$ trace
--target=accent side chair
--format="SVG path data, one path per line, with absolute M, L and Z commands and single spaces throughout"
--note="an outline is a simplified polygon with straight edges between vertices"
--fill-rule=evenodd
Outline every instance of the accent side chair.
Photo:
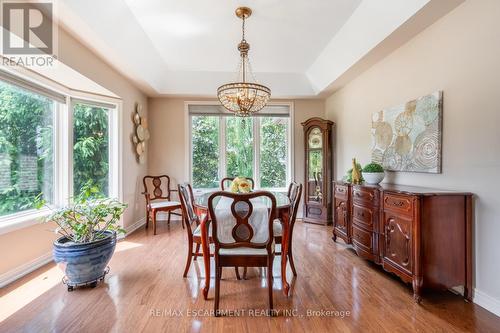
M 171 192 L 177 192 L 177 190 L 170 189 L 170 177 L 166 175 L 154 176 L 147 175 L 143 178 L 144 192 L 142 192 L 146 199 L 146 228 L 148 228 L 149 221 L 151 218 L 153 225 L 153 232 L 156 236 L 156 216 L 158 212 L 167 212 L 168 216 L 168 225 L 170 222 L 171 214 L 179 216 L 183 216 L 180 213 L 172 212 L 182 207 L 178 201 L 171 201 Z M 185 225 L 182 223 L 183 229 Z

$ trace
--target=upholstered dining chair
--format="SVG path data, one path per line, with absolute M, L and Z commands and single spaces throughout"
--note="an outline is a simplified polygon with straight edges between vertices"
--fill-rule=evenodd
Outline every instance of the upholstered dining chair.
M 269 314 L 273 315 L 273 296 L 272 292 L 273 284 L 272 268 L 274 256 L 274 246 L 273 223 L 276 212 L 276 200 L 273 193 L 262 191 L 245 194 L 235 194 L 222 191 L 212 193 L 208 200 L 209 213 L 212 220 L 212 237 L 215 247 L 214 253 L 215 261 L 215 295 L 214 310 L 215 316 L 219 316 L 220 284 L 223 267 L 267 267 L 267 277 L 269 304 Z M 263 200 L 269 200 L 271 204 L 270 210 Z
M 292 248 L 293 231 L 299 204 L 301 199 L 302 189 L 303 185 L 295 182 L 292 182 L 289 186 L 287 195 L 291 203 L 291 207 L 289 223 L 288 253 L 288 259 L 290 263 L 290 266 L 294 276 L 298 276 L 297 275 L 294 263 Z M 273 222 L 273 228 L 275 240 L 275 244 L 282 244 L 283 228 L 280 220 L 276 218 Z M 276 252 L 276 255 L 281 255 L 281 252 Z
M 226 177 L 222 179 L 220 183 L 220 186 L 223 191 L 230 187 L 231 182 L 237 177 Z M 252 190 L 255 188 L 255 183 L 253 179 L 254 178 L 245 177 L 246 179 L 250 181 Z
M 303 185 L 295 182 L 291 182 L 288 189 L 287 195 L 290 200 L 291 206 L 289 222 L 289 227 L 288 256 L 289 263 L 294 276 L 297 276 L 296 268 L 295 268 L 293 256 L 292 247 L 293 231 L 299 204 L 301 197 Z M 282 244 L 283 234 L 283 229 L 282 224 L 280 219 L 275 219 L 273 222 L 273 231 L 275 242 L 275 244 Z M 247 267 L 244 267 L 243 275 L 243 279 L 246 279 L 247 275 Z M 281 255 L 281 252 L 275 252 L 275 255 Z
M 167 214 L 168 224 L 170 224 L 171 214 L 179 216 L 183 215 L 174 211 L 181 208 L 180 202 L 175 201 L 171 201 L 171 192 L 178 192 L 170 188 L 170 177 L 166 175 L 154 176 L 147 175 L 143 178 L 144 192 L 141 194 L 145 195 L 146 201 L 146 228 L 148 228 L 149 220 L 151 220 L 153 225 L 153 232 L 156 236 L 156 216 L 158 212 L 166 212 Z
M 196 260 L 198 256 L 203 256 L 200 252 L 200 245 L 202 244 L 200 222 L 205 217 L 203 216 L 199 217 L 196 213 L 194 207 L 194 197 L 191 185 L 187 183 L 183 184 L 178 184 L 178 192 L 183 215 L 184 223 L 188 238 L 188 252 L 187 261 L 183 275 L 184 279 L 186 277 L 193 260 Z M 213 243 L 211 235 L 211 223 L 208 230 L 209 236 L 209 243 Z M 237 279 L 241 279 L 237 268 L 235 266 L 235 271 Z M 193 253 L 193 245 L 196 245 L 195 250 Z M 213 257 L 213 253 L 209 255 Z

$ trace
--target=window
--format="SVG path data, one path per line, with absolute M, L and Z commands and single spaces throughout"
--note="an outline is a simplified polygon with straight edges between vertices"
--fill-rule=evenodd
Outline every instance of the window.
M 109 196 L 109 110 L 106 108 L 77 102 L 73 104 L 73 190 L 74 194 L 79 193 L 84 185 L 89 183 L 97 187 L 102 195 Z
M 34 200 L 41 192 L 48 203 L 52 203 L 54 198 L 53 182 L 54 178 L 54 112 L 56 102 L 49 98 L 0 80 L 0 216 L 32 209 Z
M 48 205 L 60 206 L 68 203 L 73 195 L 79 193 L 83 185 L 89 182 L 98 187 L 102 195 L 112 197 L 119 197 L 120 186 L 119 175 L 120 143 L 119 114 L 115 104 L 73 98 L 49 89 L 4 70 L 0 68 L 0 233 L 22 226 L 37 223 L 34 217 L 46 213 L 33 210 L 35 199 L 41 195 Z
M 194 188 L 203 189 L 218 188 L 220 179 L 227 177 L 243 176 L 254 178 L 257 188 L 285 189 L 292 177 L 291 172 L 291 136 L 290 105 L 274 105 L 268 106 L 259 112 L 258 116 L 246 118 L 237 117 L 225 110 L 220 105 L 200 104 L 188 104 L 191 146 L 190 162 L 191 166 L 191 179 Z
M 192 179 L 193 187 L 198 188 L 214 188 L 218 187 L 219 171 L 219 118 L 210 116 L 194 116 L 192 120 L 192 165 L 193 175 Z

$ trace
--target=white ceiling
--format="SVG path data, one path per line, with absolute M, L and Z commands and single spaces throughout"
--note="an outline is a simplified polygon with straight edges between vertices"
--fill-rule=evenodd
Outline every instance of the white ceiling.
M 181 95 L 214 96 L 218 86 L 235 78 L 235 71 L 239 61 L 236 46 L 241 37 L 241 22 L 233 13 L 238 6 L 245 5 L 252 8 L 253 13 L 247 22 L 247 41 L 251 44 L 250 59 L 258 81 L 271 87 L 274 97 L 314 97 L 323 91 L 430 2 L 458 2 L 463 0 L 286 0 L 243 0 L 238 2 L 231 0 L 192 0 L 188 1 L 170 0 L 59 0 L 59 20 L 66 29 L 134 82 L 149 95 Z

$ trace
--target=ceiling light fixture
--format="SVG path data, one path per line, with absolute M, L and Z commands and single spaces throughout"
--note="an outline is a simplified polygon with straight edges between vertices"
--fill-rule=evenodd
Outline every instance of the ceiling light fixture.
M 271 96 L 271 90 L 267 87 L 257 83 L 252 71 L 251 65 L 248 56 L 250 47 L 245 38 L 245 20 L 252 15 L 252 10 L 247 7 L 238 7 L 235 12 L 237 17 L 242 19 L 242 40 L 238 45 L 238 49 L 240 53 L 240 62 L 237 81 L 220 86 L 217 90 L 218 99 L 225 108 L 239 116 L 246 117 L 250 116 L 265 107 Z M 254 82 L 248 82 L 249 77 L 249 73 Z

